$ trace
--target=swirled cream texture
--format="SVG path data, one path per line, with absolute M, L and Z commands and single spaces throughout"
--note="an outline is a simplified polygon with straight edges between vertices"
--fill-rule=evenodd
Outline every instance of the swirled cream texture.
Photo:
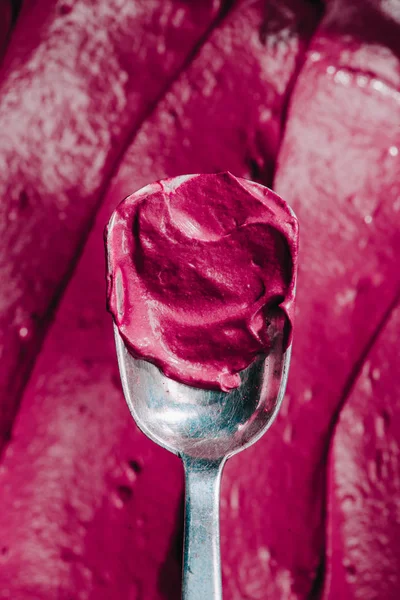
M 268 188 L 236 177 L 227 173 L 182 176 L 152 184 L 129 196 L 119 205 L 111 217 L 106 236 L 108 259 L 108 307 L 131 354 L 154 363 L 169 377 L 192 386 L 227 391 L 240 385 L 239 371 L 245 368 L 260 354 L 267 354 L 271 347 L 270 326 L 272 316 L 281 313 L 285 319 L 285 347 L 291 342 L 298 235 L 297 220 L 285 202 Z

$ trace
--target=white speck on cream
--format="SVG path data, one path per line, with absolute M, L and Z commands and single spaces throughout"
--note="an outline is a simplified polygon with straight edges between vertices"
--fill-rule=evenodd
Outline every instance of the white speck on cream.
M 166 47 L 164 42 L 162 41 L 160 41 L 157 45 L 157 50 L 158 54 L 162 55 L 163 54 L 166 52 Z
M 385 91 L 385 87 L 384 83 L 376 79 L 374 79 L 372 83 L 372 85 L 373 89 L 379 92 L 383 92 L 382 93 Z
M 338 70 L 334 76 L 334 81 L 343 85 L 348 85 L 350 82 L 350 74 L 342 70 Z
M 172 23 L 175 27 L 179 28 L 183 22 L 183 21 L 185 17 L 185 11 L 183 8 L 179 8 L 176 12 L 172 19 Z
M 379 368 L 374 368 L 372 371 L 372 379 L 376 381 L 380 379 L 380 372 Z
M 319 62 L 317 61 L 321 60 L 321 54 L 319 52 L 315 51 L 310 54 L 310 60 L 313 62 Z
M 269 109 L 264 108 L 261 112 L 260 117 L 260 121 L 264 123 L 264 122 L 268 122 L 272 117 L 272 111 Z
M 269 561 L 270 557 L 270 553 L 266 547 L 262 546 L 258 548 L 258 556 L 261 562 L 266 563 Z
M 29 331 L 27 327 L 21 327 L 19 330 L 19 336 L 24 339 L 25 338 L 28 336 Z
M 353 303 L 356 296 L 356 292 L 355 289 L 349 288 L 348 288 L 336 294 L 336 299 L 337 303 L 340 307 L 344 307 L 348 305 Z
M 363 88 L 367 86 L 369 81 L 367 76 L 363 75 L 358 75 L 356 79 L 356 82 L 358 86 Z
M 311 388 L 307 388 L 304 392 L 303 397 L 306 402 L 308 402 L 312 399 L 313 395 L 312 389 Z

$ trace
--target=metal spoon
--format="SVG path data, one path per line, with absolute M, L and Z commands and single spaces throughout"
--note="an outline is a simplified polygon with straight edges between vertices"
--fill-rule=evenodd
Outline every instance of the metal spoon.
M 131 413 L 140 429 L 152 440 L 168 450 L 180 456 L 184 464 L 186 488 L 183 575 L 182 598 L 186 600 L 222 600 L 219 528 L 219 506 L 220 484 L 223 467 L 227 459 L 257 441 L 270 426 L 278 411 L 285 391 L 290 359 L 290 348 L 283 353 L 283 319 L 277 316 L 270 327 L 272 347 L 267 357 L 259 357 L 245 370 L 240 373 L 241 385 L 229 393 L 199 389 L 181 384 L 167 377 L 154 365 L 145 361 L 134 359 L 128 352 L 116 326 L 114 326 L 118 361 L 124 394 Z

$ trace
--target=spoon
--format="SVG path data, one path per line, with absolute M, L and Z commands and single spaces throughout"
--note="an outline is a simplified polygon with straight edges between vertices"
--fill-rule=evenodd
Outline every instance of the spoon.
M 285 392 L 290 360 L 290 346 L 284 353 L 283 348 L 284 319 L 277 315 L 272 319 L 269 331 L 272 346 L 268 356 L 259 356 L 244 370 L 240 372 L 241 385 L 230 392 L 213 391 L 194 388 L 177 382 L 167 377 L 154 365 L 146 361 L 133 358 L 129 352 L 115 325 L 114 326 L 117 354 L 123 390 L 129 409 L 138 426 L 151 440 L 181 457 L 184 465 L 186 486 L 182 600 L 222 600 L 219 528 L 219 503 L 221 475 L 226 460 L 255 442 L 266 432 L 277 414 Z

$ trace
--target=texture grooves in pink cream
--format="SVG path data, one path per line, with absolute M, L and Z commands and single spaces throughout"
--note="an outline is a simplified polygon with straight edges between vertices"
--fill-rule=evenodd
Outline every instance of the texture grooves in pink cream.
M 75 265 L 112 175 L 134 133 L 186 63 L 191 61 L 199 44 L 218 21 L 223 7 L 219 1 L 165 2 L 106 0 L 65 2 L 56 0 L 25 0 L 18 18 L 0 71 L 0 154 L 2 162 L 0 177 L 0 230 L 4 251 L 0 266 L 3 281 L 0 291 L 0 350 L 2 357 L 0 364 L 0 448 L 9 435 L 22 392 L 55 308 Z

